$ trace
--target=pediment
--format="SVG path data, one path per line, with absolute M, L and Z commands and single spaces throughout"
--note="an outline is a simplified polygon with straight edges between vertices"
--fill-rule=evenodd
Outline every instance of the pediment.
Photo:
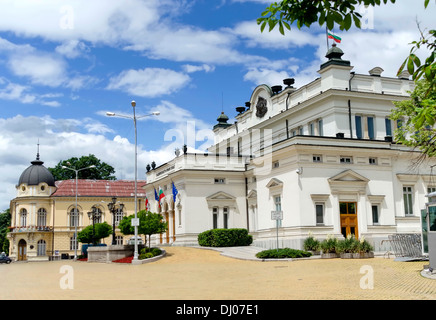
M 350 169 L 342 172 L 328 179 L 332 193 L 364 193 L 369 180 L 365 177 L 361 175 Z
M 268 188 L 281 187 L 283 186 L 283 182 L 280 180 L 276 178 L 272 178 L 268 183 L 266 186 Z
M 252 190 L 248 193 L 247 198 L 248 199 L 257 199 L 257 192 L 256 190 Z
M 226 206 L 231 208 L 235 208 L 236 206 L 236 197 L 222 191 L 215 193 L 205 198 L 210 208 L 213 207 L 217 207 Z
M 215 193 L 211 195 L 206 198 L 207 201 L 212 200 L 233 200 L 237 199 L 233 196 L 224 192 L 220 191 L 220 192 Z
M 329 182 L 362 182 L 366 183 L 370 180 L 365 177 L 361 175 L 350 169 L 345 171 L 344 171 L 328 179 Z

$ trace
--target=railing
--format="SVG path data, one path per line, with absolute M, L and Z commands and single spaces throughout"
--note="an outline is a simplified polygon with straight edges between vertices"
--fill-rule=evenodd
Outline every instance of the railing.
M 53 231 L 53 227 L 49 226 L 27 226 L 23 227 L 9 227 L 10 231 L 11 232 L 15 233 L 22 232 L 49 232 Z
M 389 240 L 387 241 L 390 243 L 396 257 L 418 258 L 423 256 L 422 252 L 421 235 L 419 234 L 396 234 L 388 236 Z

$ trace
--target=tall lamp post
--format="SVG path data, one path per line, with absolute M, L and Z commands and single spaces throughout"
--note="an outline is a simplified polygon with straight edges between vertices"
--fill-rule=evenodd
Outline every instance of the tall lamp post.
M 113 217 L 113 226 L 112 241 L 112 245 L 116 245 L 115 226 L 116 219 L 116 215 L 117 211 L 123 212 L 124 204 L 117 202 L 117 198 L 113 196 L 112 201 L 113 202 L 108 203 L 108 208 L 111 213 L 112 213 Z
M 78 193 L 78 172 L 84 170 L 97 167 L 94 165 L 92 165 L 87 167 L 79 169 L 74 169 L 66 166 L 62 166 L 62 169 L 67 169 L 75 172 L 75 188 L 76 186 L 75 195 L 75 204 L 74 223 L 75 227 L 74 242 L 75 253 L 74 254 L 74 260 L 78 259 L 77 258 L 77 248 L 78 244 L 77 239 L 77 226 L 79 221 L 78 216 L 78 205 L 77 201 Z
M 157 116 L 161 113 L 158 111 L 153 112 L 150 114 L 139 116 L 137 117 L 135 112 L 136 102 L 132 100 L 131 104 L 133 108 L 133 117 L 122 115 L 116 114 L 112 112 L 107 112 L 106 115 L 112 117 L 119 117 L 123 118 L 132 119 L 134 123 L 135 135 L 135 173 L 135 190 L 134 194 L 135 208 L 135 217 L 133 222 L 132 220 L 132 225 L 134 225 L 135 240 L 134 245 L 134 256 L 133 261 L 138 261 L 138 224 L 139 226 L 137 215 L 137 123 L 137 119 L 154 115 Z

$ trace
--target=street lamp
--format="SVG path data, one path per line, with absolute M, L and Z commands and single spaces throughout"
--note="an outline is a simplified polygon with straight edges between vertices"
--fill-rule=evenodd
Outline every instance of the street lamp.
M 112 117 L 119 117 L 123 118 L 132 119 L 134 123 L 135 135 L 135 190 L 134 194 L 135 208 L 135 222 L 131 224 L 134 225 L 135 240 L 134 245 L 134 256 L 133 261 L 138 261 L 138 224 L 139 226 L 137 215 L 137 124 L 137 120 L 144 117 L 153 116 L 153 115 L 157 116 L 161 113 L 159 111 L 155 111 L 150 114 L 139 116 L 137 118 L 135 111 L 136 102 L 132 100 L 131 104 L 133 108 L 133 117 L 128 116 L 124 115 L 119 115 L 112 112 L 107 112 L 106 115 Z
M 98 210 L 99 209 L 94 207 L 94 208 L 91 209 L 93 210 L 87 213 L 90 220 L 91 219 L 92 219 L 93 227 L 93 233 L 92 238 L 94 247 L 96 245 L 95 234 L 95 221 L 100 219 L 101 215 L 101 212 Z
M 78 189 L 78 172 L 84 170 L 97 167 L 94 165 L 92 165 L 87 167 L 79 169 L 74 169 L 66 166 L 62 166 L 62 169 L 67 169 L 75 172 L 75 182 L 76 186 L 75 199 L 75 204 L 74 223 L 75 227 L 74 242 L 74 246 L 75 250 L 74 257 L 75 261 L 77 258 L 77 245 L 78 247 L 77 238 L 77 226 L 79 221 L 78 216 L 78 207 L 77 203 Z
M 113 196 L 112 201 L 113 202 L 108 203 L 108 208 L 111 213 L 112 213 L 113 217 L 113 226 L 112 241 L 112 245 L 116 245 L 115 228 L 116 215 L 117 211 L 118 211 L 122 213 L 123 212 L 124 204 L 117 202 L 117 198 Z

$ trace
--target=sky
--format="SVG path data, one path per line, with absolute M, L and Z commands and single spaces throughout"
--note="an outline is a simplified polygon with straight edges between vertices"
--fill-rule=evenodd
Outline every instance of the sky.
M 117 179 L 134 179 L 134 159 L 135 133 L 133 120 L 119 117 L 106 117 L 106 111 L 133 118 L 132 100 L 136 101 L 138 157 L 138 179 L 145 179 L 146 165 L 154 161 L 158 166 L 173 158 L 175 149 L 187 144 L 190 151 L 205 151 L 213 142 L 212 128 L 221 112 L 225 112 L 233 124 L 237 106 L 243 106 L 258 85 L 282 85 L 285 78 L 295 78 L 294 87 L 301 87 L 317 78 L 320 64 L 326 61 L 327 47 L 325 29 L 317 24 L 299 30 L 294 26 L 283 36 L 277 30 L 261 33 L 256 21 L 271 1 L 260 0 L 0 0 L 0 182 L 0 211 L 7 209 L 16 192 L 15 188 L 21 174 L 36 157 L 38 142 L 40 157 L 46 167 L 54 167 L 62 160 L 91 154 L 114 167 Z M 359 8 L 363 18 L 363 29 L 352 28 L 348 31 L 332 30 L 343 39 L 339 46 L 344 52 L 343 59 L 350 60 L 355 72 L 366 74 L 375 66 L 384 68 L 383 76 L 393 77 L 410 50 L 410 42 L 419 39 L 418 21 L 422 30 L 434 28 L 435 3 L 424 9 L 424 0 L 399 0 L 395 3 L 373 8 Z M 160 111 L 160 116 L 151 116 L 152 111 Z

